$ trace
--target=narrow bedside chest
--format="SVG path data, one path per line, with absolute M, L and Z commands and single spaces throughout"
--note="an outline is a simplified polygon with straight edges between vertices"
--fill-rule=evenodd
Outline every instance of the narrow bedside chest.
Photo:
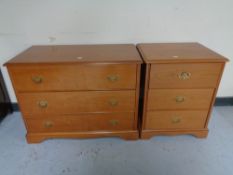
M 138 139 L 138 107 L 140 76 L 141 59 L 134 45 L 126 44 L 121 45 L 68 45 L 46 46 L 33 46 L 6 63 L 23 117 L 27 131 L 27 141 L 30 143 L 37 143 L 49 138 L 80 138 L 99 137 L 114 136 L 121 137 L 125 139 Z
M 212 108 L 223 71 L 225 63 L 227 59 L 205 47 L 197 43 L 159 43 L 157 44 L 138 44 L 138 48 L 146 64 L 146 70 L 143 113 L 141 131 L 141 138 L 149 138 L 156 135 L 166 135 L 189 134 L 202 138 L 206 137 L 208 134 L 208 123 L 211 113 Z

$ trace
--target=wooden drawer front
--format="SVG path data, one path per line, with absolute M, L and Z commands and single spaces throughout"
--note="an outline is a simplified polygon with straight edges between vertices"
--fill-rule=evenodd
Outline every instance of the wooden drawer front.
M 205 123 L 208 112 L 209 111 L 151 111 L 147 113 L 146 128 L 147 129 L 191 129 L 204 128 Z
M 104 113 L 105 114 L 98 113 L 100 114 L 87 114 L 68 116 L 45 117 L 41 116 L 41 118 L 26 118 L 25 121 L 26 119 L 27 128 L 29 132 L 60 132 L 89 131 L 120 130 L 132 130 L 133 128 L 134 117 L 134 113 L 108 113 L 110 114 Z
M 167 109 L 208 109 L 210 106 L 214 89 L 151 89 L 149 90 L 148 99 L 148 110 L 157 110 L 162 109 L 160 110 Z
M 90 90 L 125 89 L 136 89 L 136 64 L 98 64 L 66 65 L 36 65 L 16 66 L 9 66 L 10 73 L 16 90 L 21 92 L 34 91 L 57 91 L 62 90 L 66 91 L 73 90 Z
M 212 88 L 217 86 L 218 79 L 222 68 L 222 64 L 220 63 L 203 63 L 201 64 L 152 64 L 151 66 L 150 77 L 150 82 L 149 84 L 150 88 Z
M 103 112 L 126 111 L 134 111 L 135 105 L 135 91 L 129 91 L 89 91 L 67 92 L 59 92 L 37 93 L 19 93 L 18 95 L 21 109 L 24 115 L 45 114 L 43 115 L 50 114 L 76 114 L 82 112 Z

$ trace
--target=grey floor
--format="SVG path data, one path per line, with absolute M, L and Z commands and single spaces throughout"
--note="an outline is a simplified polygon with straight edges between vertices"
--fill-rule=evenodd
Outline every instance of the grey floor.
M 22 122 L 21 113 L 14 113 L 6 118 L 0 125 L 0 175 L 57 175 L 61 174 L 66 175 L 134 175 L 142 174 L 149 175 L 233 175 L 233 107 L 215 107 L 209 127 L 210 131 L 209 135 L 207 139 L 197 139 L 191 136 L 159 137 L 155 137 L 146 141 L 126 141 L 115 138 L 77 140 L 67 139 L 48 140 L 40 144 L 27 144 L 24 137 L 26 131 Z

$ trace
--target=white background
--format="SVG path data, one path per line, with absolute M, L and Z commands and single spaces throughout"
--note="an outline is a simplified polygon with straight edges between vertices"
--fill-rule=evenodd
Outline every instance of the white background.
M 80 44 L 103 43 L 129 43 L 152 42 L 199 42 L 232 60 L 233 56 L 233 0 L 0 0 L 0 63 L 4 76 L 12 101 L 17 102 L 6 69 L 2 67 L 3 63 L 27 48 L 32 45 L 39 44 Z M 233 63 L 229 62 L 226 67 L 219 91 L 217 96 L 233 96 Z

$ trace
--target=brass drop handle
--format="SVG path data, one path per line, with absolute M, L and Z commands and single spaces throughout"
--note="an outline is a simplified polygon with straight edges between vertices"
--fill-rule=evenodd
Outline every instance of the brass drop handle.
M 42 100 L 38 102 L 38 106 L 41 108 L 47 108 L 48 104 L 48 102 L 44 100 Z
M 117 75 L 111 75 L 107 76 L 108 81 L 113 82 L 115 82 L 119 80 L 119 76 Z
M 110 106 L 114 107 L 118 105 L 118 100 L 114 99 L 110 99 L 108 103 L 109 103 Z
M 119 124 L 119 121 L 117 120 L 110 120 L 109 123 L 113 126 L 115 126 Z
M 53 122 L 49 121 L 45 121 L 44 126 L 45 128 L 49 128 L 53 127 Z
M 185 97 L 181 96 L 176 96 L 175 100 L 177 103 L 181 103 L 185 101 Z
M 41 76 L 34 76 L 33 78 L 32 76 L 32 81 L 37 84 L 38 84 L 42 83 L 43 79 Z
M 182 72 L 178 74 L 179 79 L 182 80 L 186 80 L 190 79 L 191 75 L 191 73 L 189 72 Z
M 176 124 L 181 122 L 181 119 L 178 117 L 173 117 L 171 121 L 173 124 Z

